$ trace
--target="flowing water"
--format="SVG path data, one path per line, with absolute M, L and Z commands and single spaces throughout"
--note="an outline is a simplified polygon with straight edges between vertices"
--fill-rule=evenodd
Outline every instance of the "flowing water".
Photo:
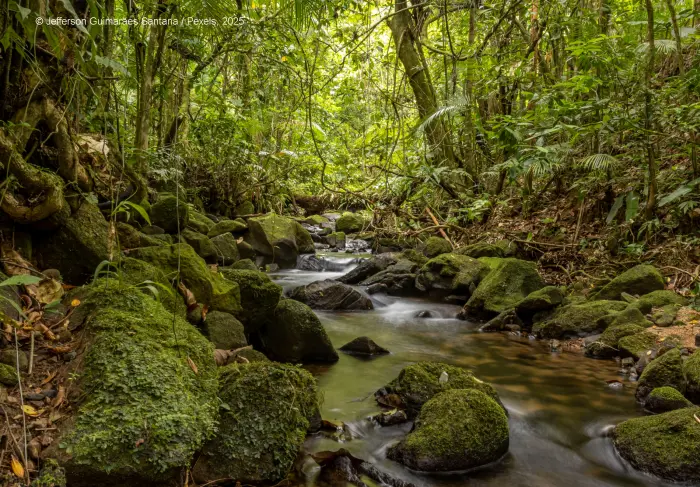
M 368 336 L 380 345 L 390 350 L 392 354 L 366 360 L 340 353 L 340 361 L 330 366 L 311 366 L 307 368 L 316 376 L 323 395 L 322 418 L 344 422 L 349 433 L 340 441 L 323 436 L 308 438 L 305 447 L 310 452 L 345 448 L 357 457 L 373 462 L 382 469 L 417 486 L 455 487 L 460 486 L 601 486 L 666 485 L 657 480 L 634 471 L 618 458 L 605 431 L 622 420 L 643 414 L 634 399 L 634 384 L 623 379 L 615 362 L 594 360 L 573 352 L 552 353 L 547 343 L 511 335 L 479 333 L 476 324 L 454 319 L 459 307 L 420 299 L 398 298 L 374 295 L 375 310 L 359 312 L 317 312 L 336 348 L 359 336 Z M 509 412 L 510 450 L 500 462 L 477 471 L 456 475 L 423 475 L 413 472 L 386 458 L 386 449 L 410 430 L 410 424 L 387 427 L 375 426 L 365 418 L 379 410 L 372 393 L 395 378 L 403 367 L 413 362 L 426 360 L 444 362 L 470 369 L 481 379 L 493 384 Z M 318 280 L 338 277 L 344 273 L 290 270 L 270 276 L 286 289 Z M 618 379 L 624 383 L 623 389 L 612 389 L 606 381 Z M 416 318 L 417 312 L 430 310 L 432 318 Z M 350 263 L 352 255 L 334 260 Z

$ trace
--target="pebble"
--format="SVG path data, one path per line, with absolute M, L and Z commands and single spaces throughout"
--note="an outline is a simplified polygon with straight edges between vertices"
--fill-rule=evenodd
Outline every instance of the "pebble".
M 608 384 L 608 385 L 611 389 L 620 390 L 624 388 L 624 386 L 621 382 L 617 381 L 615 381 Z
M 46 396 L 44 394 L 40 393 L 28 393 L 24 395 L 24 399 L 30 401 L 43 401 Z

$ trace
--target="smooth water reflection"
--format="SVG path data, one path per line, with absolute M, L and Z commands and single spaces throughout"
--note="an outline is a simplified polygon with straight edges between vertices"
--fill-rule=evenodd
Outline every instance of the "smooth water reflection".
M 366 335 L 393 353 L 367 361 L 341 353 L 339 362 L 331 366 L 309 366 L 323 394 L 322 414 L 324 418 L 346 422 L 353 438 L 342 443 L 325 437 L 307 439 L 306 448 L 310 451 L 334 450 L 345 448 L 358 457 L 374 462 L 383 469 L 418 486 L 601 486 L 666 485 L 659 481 L 633 471 L 618 458 L 609 439 L 603 436 L 606 428 L 624 419 L 643 414 L 634 401 L 634 384 L 627 382 L 622 390 L 611 389 L 606 380 L 621 380 L 616 362 L 592 360 L 572 352 L 552 353 L 546 343 L 510 335 L 479 333 L 476 325 L 453 318 L 460 309 L 456 306 L 416 299 L 373 296 L 377 309 L 363 312 L 317 312 L 336 348 L 359 336 Z M 385 458 L 386 449 L 410 429 L 410 425 L 381 428 L 374 426 L 364 418 L 379 411 L 372 393 L 396 377 L 405 364 L 423 360 L 442 361 L 470 369 L 480 378 L 493 384 L 508 410 L 511 434 L 509 453 L 501 462 L 481 470 L 459 475 L 418 475 Z M 288 288 L 318 280 L 336 277 L 341 273 L 321 273 L 286 271 L 273 276 L 277 282 Z M 416 318 L 423 309 L 431 312 L 432 318 Z

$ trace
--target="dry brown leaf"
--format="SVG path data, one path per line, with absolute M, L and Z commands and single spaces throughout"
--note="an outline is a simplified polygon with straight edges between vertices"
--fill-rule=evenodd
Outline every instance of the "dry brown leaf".
M 47 278 L 32 286 L 25 286 L 27 289 L 40 304 L 48 304 L 58 300 L 64 295 L 64 289 L 59 282 L 51 278 Z
M 58 408 L 63 402 L 65 398 L 65 390 L 64 386 L 60 385 L 58 389 L 56 397 L 52 403 L 52 407 L 54 408 Z
M 135 442 L 135 446 L 138 447 L 142 445 L 145 441 L 142 437 Z
M 21 462 L 13 455 L 12 454 L 11 463 L 11 468 L 13 472 L 16 476 L 20 478 L 24 478 L 25 474 L 25 471 L 23 466 Z
M 72 351 L 71 347 L 67 345 L 63 345 L 61 346 L 55 346 L 53 347 L 49 346 L 45 347 L 51 352 L 58 355 L 68 353 Z
M 202 308 L 202 320 L 205 320 L 206 318 L 207 312 L 208 314 L 209 306 L 206 304 L 204 304 Z
M 188 356 L 187 359 L 188 364 L 195 374 L 198 374 L 198 369 L 196 365 L 192 359 Z
M 44 410 L 36 410 L 33 406 L 26 404 L 22 406 L 22 409 L 26 415 L 34 417 L 36 417 L 42 414 Z
M 41 443 L 39 437 L 34 437 L 27 445 L 28 453 L 30 457 L 36 460 L 40 458 L 41 449 L 42 449 Z
M 56 337 L 51 330 L 42 323 L 38 323 L 35 328 L 35 331 L 41 332 L 45 338 L 46 339 L 52 341 L 56 340 Z
M 47 384 L 52 381 L 57 374 L 57 372 L 59 371 L 55 370 L 46 377 L 40 384 L 40 385 L 44 385 Z
M 30 270 L 32 267 L 30 263 L 26 260 L 15 250 L 11 248 L 11 244 L 5 241 L 2 245 L 2 250 L 3 262 L 5 271 L 8 276 L 23 275 L 27 275 L 32 274 Z
M 178 290 L 182 295 L 184 297 L 186 306 L 189 311 L 197 307 L 197 302 L 194 295 L 181 281 L 178 285 Z

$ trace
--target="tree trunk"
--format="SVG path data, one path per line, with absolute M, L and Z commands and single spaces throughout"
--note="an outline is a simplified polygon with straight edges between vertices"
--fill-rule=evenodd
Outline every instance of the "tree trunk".
M 680 31 L 676 13 L 675 8 L 673 4 L 673 0 L 666 0 L 667 7 L 668 7 L 672 24 L 674 36 L 676 43 L 676 59 L 677 67 L 681 76 L 685 75 L 685 69 L 683 57 L 682 45 Z
M 654 156 L 653 144 L 651 138 L 651 132 L 653 124 L 651 81 L 653 76 L 655 60 L 654 14 L 652 0 L 645 0 L 647 18 L 648 60 L 645 75 L 645 144 L 648 169 L 648 176 L 649 180 L 647 201 L 645 208 L 645 219 L 651 219 L 655 210 L 657 194 L 657 183 L 656 179 L 657 173 L 656 162 Z

